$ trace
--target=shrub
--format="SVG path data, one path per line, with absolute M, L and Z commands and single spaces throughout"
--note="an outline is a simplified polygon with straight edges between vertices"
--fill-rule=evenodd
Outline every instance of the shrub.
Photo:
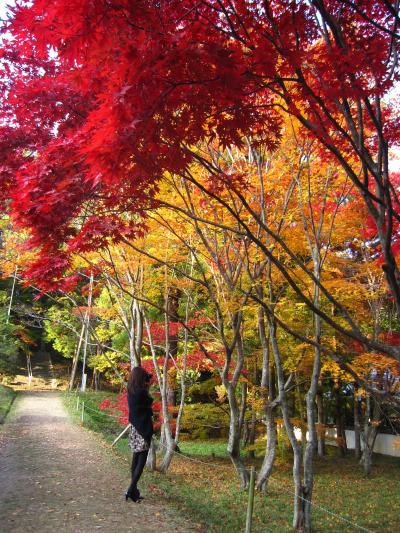
M 227 437 L 229 432 L 229 414 L 225 406 L 219 406 L 212 404 L 198 403 L 196 404 L 190 404 L 185 407 L 181 422 L 181 434 L 182 440 L 187 439 L 193 440 L 202 439 Z

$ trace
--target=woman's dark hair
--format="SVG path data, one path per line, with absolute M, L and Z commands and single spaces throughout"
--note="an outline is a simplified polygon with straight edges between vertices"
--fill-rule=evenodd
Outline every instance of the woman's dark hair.
M 131 370 L 130 375 L 129 374 L 127 389 L 129 393 L 133 394 L 137 392 L 138 390 L 147 388 L 151 378 L 151 374 L 147 373 L 142 367 L 136 367 Z

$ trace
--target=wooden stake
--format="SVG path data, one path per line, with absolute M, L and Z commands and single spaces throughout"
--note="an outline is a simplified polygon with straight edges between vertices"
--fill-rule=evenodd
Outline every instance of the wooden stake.
M 86 327 L 84 345 L 83 358 L 82 371 L 82 375 L 81 390 L 83 393 L 86 389 L 86 382 L 85 371 L 87 355 L 87 350 L 89 339 L 90 317 L 91 308 L 92 302 L 93 278 L 93 274 L 91 271 L 90 277 L 87 312 L 85 316 L 86 320 L 85 319 Z
M 253 466 L 251 467 L 250 480 L 248 499 L 248 503 L 246 521 L 246 527 L 245 532 L 247 533 L 251 533 L 252 523 L 252 519 L 254 503 L 254 499 L 255 477 L 255 467 Z
M 125 427 L 125 428 L 117 437 L 113 442 L 111 446 L 114 446 L 123 435 L 128 431 L 131 426 L 131 424 L 130 424 Z
M 8 324 L 9 322 L 11 311 L 16 282 L 17 275 L 17 271 L 18 267 L 16 266 L 13 278 L 12 290 L 11 291 L 10 300 L 7 312 L 7 316 L 6 323 Z

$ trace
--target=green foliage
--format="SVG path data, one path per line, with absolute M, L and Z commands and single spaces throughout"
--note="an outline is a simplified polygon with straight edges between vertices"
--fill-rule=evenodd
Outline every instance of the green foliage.
M 63 307 L 55 305 L 49 308 L 46 315 L 52 320 L 45 320 L 45 340 L 52 343 L 53 348 L 65 357 L 68 358 L 72 358 L 76 349 L 77 341 L 77 333 L 80 328 L 80 320 L 71 311 L 71 306 L 65 303 Z
M 9 387 L 4 386 L 0 384 L 0 423 L 3 423 L 6 416 L 16 395 L 15 391 Z
M 115 367 L 119 367 L 121 360 L 121 355 L 113 351 L 107 351 L 106 349 L 105 354 L 100 353 L 91 356 L 88 362 L 88 366 L 91 368 L 95 368 L 105 376 L 105 377 L 111 384 L 116 385 L 120 384 L 120 378 L 115 374 L 114 367 L 109 363 L 112 362 Z
M 0 348 L 0 375 L 11 376 L 16 375 L 19 367 L 18 360 L 19 349 L 22 347 L 21 341 L 16 334 L 17 327 L 11 323 L 7 323 L 7 313 L 4 309 L 0 309 L 0 337 L 1 341 Z
M 192 440 L 225 437 L 228 435 L 229 427 L 229 412 L 222 406 L 211 404 L 199 403 L 197 404 L 190 404 L 186 406 L 181 423 L 182 439 L 186 438 Z
M 218 376 L 214 376 L 206 380 L 195 383 L 189 387 L 187 393 L 187 397 L 189 401 L 195 403 L 204 402 L 208 402 L 212 399 L 215 399 L 217 396 L 216 392 L 215 387 L 220 384 L 221 380 Z

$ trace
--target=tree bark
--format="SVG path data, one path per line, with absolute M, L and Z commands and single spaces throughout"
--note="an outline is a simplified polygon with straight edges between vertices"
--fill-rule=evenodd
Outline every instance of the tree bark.
M 146 466 L 149 470 L 154 471 L 156 470 L 156 447 L 153 439 L 151 443 L 146 463 Z
M 304 489 L 302 483 L 302 478 L 301 474 L 302 468 L 302 449 L 296 438 L 293 425 L 290 418 L 285 387 L 283 368 L 282 361 L 276 335 L 276 325 L 273 317 L 268 317 L 269 333 L 274 357 L 277 376 L 277 381 L 280 406 L 285 427 L 293 452 L 293 479 L 295 492 L 294 499 L 293 528 L 297 531 L 301 531 L 304 524 L 304 508 L 303 504 L 304 498 Z
M 323 392 L 319 391 L 316 396 L 317 410 L 318 420 L 317 443 L 318 457 L 324 457 L 326 454 L 325 430 L 326 424 L 325 411 L 322 393 Z
M 354 427 L 355 449 L 355 457 L 360 460 L 361 457 L 361 422 L 360 403 L 358 397 L 358 387 L 355 383 L 354 398 Z
M 73 389 L 76 373 L 78 365 L 79 357 L 85 329 L 85 320 L 84 318 L 82 325 L 81 332 L 78 343 L 77 347 L 73 360 L 70 379 L 69 386 L 69 391 L 72 391 Z
M 258 310 L 258 330 L 261 343 L 263 356 L 261 382 L 261 389 L 264 395 L 264 402 L 266 430 L 266 449 L 262 465 L 257 477 L 256 484 L 257 490 L 264 491 L 267 489 L 268 481 L 272 471 L 276 455 L 277 441 L 277 430 L 275 416 L 276 406 L 271 405 L 272 400 L 275 396 L 275 389 L 270 360 L 270 344 L 266 333 L 265 316 L 265 310 L 260 306 Z M 261 299 L 263 296 L 262 287 L 258 286 L 257 290 Z
M 230 382 L 225 381 L 224 385 L 227 391 L 227 395 L 230 411 L 230 419 L 228 445 L 227 450 L 238 475 L 241 481 L 242 488 L 248 488 L 249 476 L 244 464 L 240 456 L 240 439 L 241 435 L 240 418 L 240 410 L 238 405 L 234 388 Z
M 181 297 L 182 291 L 179 289 L 171 287 L 168 292 L 168 300 L 167 305 L 168 313 L 168 317 L 171 321 L 175 322 L 179 322 L 179 305 Z M 168 404 L 172 406 L 176 405 L 177 398 L 175 385 L 169 377 L 167 385 L 167 396 Z M 171 356 L 175 358 L 178 353 L 178 334 L 171 334 L 169 331 L 168 336 L 169 351 Z
M 368 395 L 367 394 L 366 403 L 366 409 L 364 417 L 364 425 L 362 435 L 362 439 L 364 446 L 360 462 L 362 463 L 365 475 L 369 476 L 371 472 L 373 451 L 375 442 L 381 422 L 382 416 L 379 411 L 377 402 Z M 372 399 L 372 405 L 370 404 Z
M 312 509 L 311 504 L 313 492 L 314 476 L 314 471 L 313 467 L 314 455 L 317 444 L 316 415 L 316 400 L 318 391 L 321 369 L 321 351 L 317 345 L 314 351 L 314 360 L 310 386 L 306 396 L 308 440 L 304 448 L 303 460 L 304 464 L 303 469 L 304 474 L 303 495 L 304 495 L 303 506 L 304 518 L 303 531 L 307 532 L 311 532 L 312 528 Z M 321 320 L 320 315 L 314 314 L 314 334 L 316 343 L 320 344 L 322 331 Z M 313 258 L 314 260 L 314 274 L 318 280 L 320 280 L 321 270 L 319 251 L 314 250 Z M 314 283 L 314 305 L 319 308 L 319 287 Z
M 333 389 L 335 401 L 335 418 L 337 433 L 337 443 L 339 455 L 343 458 L 346 454 L 347 450 L 346 436 L 345 433 L 343 415 L 342 402 L 342 398 L 340 392 L 340 382 L 335 382 Z
M 248 435 L 248 445 L 252 447 L 254 446 L 256 433 L 256 413 L 252 410 L 250 423 L 249 425 L 250 427 Z M 255 452 L 253 448 L 248 452 L 248 456 L 251 460 L 255 458 Z
M 275 417 L 275 407 L 270 406 L 266 408 L 265 414 L 266 430 L 267 440 L 266 451 L 261 468 L 258 475 L 256 485 L 257 490 L 264 491 L 266 490 L 269 478 L 272 472 L 273 467 L 276 455 L 277 441 L 277 431 Z

